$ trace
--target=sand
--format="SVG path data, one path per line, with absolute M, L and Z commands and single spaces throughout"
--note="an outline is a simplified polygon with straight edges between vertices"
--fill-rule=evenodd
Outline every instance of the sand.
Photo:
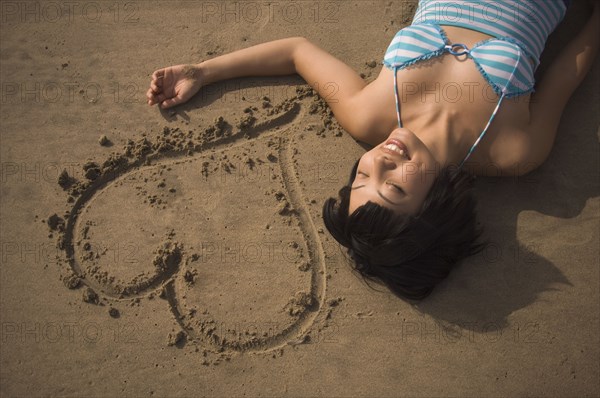
M 321 218 L 322 202 L 337 193 L 364 148 L 342 130 L 323 101 L 298 76 L 236 79 L 207 87 L 186 104 L 169 112 L 146 106 L 144 96 L 152 71 L 166 65 L 193 62 L 269 40 L 296 35 L 305 36 L 348 63 L 368 81 L 377 76 L 383 52 L 394 33 L 411 20 L 415 2 L 347 2 L 241 3 L 201 2 L 55 3 L 3 2 L 0 51 L 2 89 L 0 147 L 2 171 L 1 193 L 0 346 L 0 396 L 13 396 L 599 396 L 599 181 L 600 69 L 598 62 L 571 100 L 563 116 L 554 149 L 546 164 L 530 175 L 502 180 L 479 178 L 476 182 L 480 219 L 490 244 L 484 252 L 466 261 L 426 300 L 417 304 L 401 300 L 379 285 L 368 285 L 352 271 L 345 253 L 326 231 Z M 586 18 L 577 6 L 550 40 L 542 62 L 551 60 Z

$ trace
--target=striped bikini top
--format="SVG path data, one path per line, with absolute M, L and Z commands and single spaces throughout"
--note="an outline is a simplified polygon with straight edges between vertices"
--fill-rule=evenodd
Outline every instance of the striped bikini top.
M 440 8 L 450 2 L 431 0 L 421 0 L 412 25 L 401 30 L 395 35 L 386 52 L 383 64 L 394 72 L 394 85 L 398 126 L 402 127 L 400 115 L 400 103 L 397 82 L 397 71 L 418 62 L 448 53 L 457 56 L 466 56 L 472 60 L 482 75 L 499 97 L 498 103 L 486 125 L 460 165 L 460 168 L 466 162 L 487 131 L 498 111 L 503 99 L 534 92 L 534 72 L 539 64 L 539 58 L 547 37 L 564 16 L 566 9 L 566 1 L 540 2 L 524 1 L 520 2 L 500 1 L 485 3 L 478 1 L 451 2 L 452 8 Z M 483 12 L 481 7 L 490 5 L 507 9 L 507 2 L 513 10 L 525 5 L 536 7 L 533 14 L 541 21 L 537 24 L 527 21 L 508 18 L 498 18 L 493 22 L 472 15 L 474 11 Z M 495 37 L 479 42 L 470 48 L 460 43 L 450 43 L 440 24 L 459 26 L 486 33 Z M 466 19 L 466 10 L 471 12 Z M 551 11 L 554 6 L 557 10 Z
M 412 24 L 417 25 L 425 23 L 462 27 L 484 33 L 497 38 L 503 37 L 513 39 L 534 61 L 534 71 L 539 64 L 539 59 L 549 35 L 565 16 L 570 0 L 478 0 L 464 1 L 430 0 L 420 0 L 413 19 Z
M 466 45 L 458 43 L 450 44 L 443 30 L 438 24 L 429 24 L 412 25 L 400 30 L 393 39 L 388 48 L 383 61 L 390 69 L 402 69 L 422 60 L 433 58 L 447 52 L 456 56 L 465 55 L 472 59 L 483 76 L 498 95 L 510 97 L 525 94 L 533 90 L 534 80 L 534 70 L 526 55 L 517 42 L 510 38 L 493 38 L 477 43 L 470 50 Z

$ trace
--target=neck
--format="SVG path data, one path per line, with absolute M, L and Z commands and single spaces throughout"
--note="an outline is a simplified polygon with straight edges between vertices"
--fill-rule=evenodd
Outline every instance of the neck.
M 442 168 L 451 165 L 457 166 L 461 164 L 474 142 L 470 134 L 465 134 L 462 127 L 459 126 L 455 112 L 441 112 L 422 112 L 419 117 L 408 126 L 428 148 L 436 160 Z

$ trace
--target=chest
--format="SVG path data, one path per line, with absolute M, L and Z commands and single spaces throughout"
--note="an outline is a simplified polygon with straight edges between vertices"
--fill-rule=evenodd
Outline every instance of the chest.
M 474 143 L 490 121 L 488 129 L 469 159 L 477 168 L 474 172 L 481 175 L 497 175 L 506 171 L 513 164 L 526 161 L 522 158 L 528 137 L 524 133 L 529 122 L 529 95 L 504 99 L 492 121 L 489 120 L 499 102 L 499 97 L 487 82 L 470 59 L 462 59 L 451 56 L 443 56 L 424 61 L 399 71 L 397 75 L 401 119 L 404 126 L 416 132 L 438 130 L 441 137 L 450 136 L 457 142 Z M 379 134 L 383 141 L 397 125 L 395 101 L 393 90 L 393 72 L 384 68 L 380 77 L 382 88 L 378 101 L 373 102 L 375 112 L 379 112 Z

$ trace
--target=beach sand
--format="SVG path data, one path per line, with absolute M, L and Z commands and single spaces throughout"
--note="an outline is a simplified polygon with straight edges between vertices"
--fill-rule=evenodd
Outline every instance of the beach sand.
M 600 66 L 597 62 L 564 111 L 553 152 L 543 167 L 521 178 L 478 178 L 475 186 L 488 249 L 462 263 L 427 299 L 417 304 L 403 301 L 379 285 L 368 286 L 354 273 L 344 252 L 326 230 L 321 217 L 323 201 L 337 194 L 364 149 L 339 127 L 323 100 L 298 76 L 235 79 L 206 87 L 188 103 L 168 112 L 147 106 L 145 96 L 152 72 L 163 66 L 195 62 L 273 39 L 302 35 L 343 60 L 370 81 L 378 75 L 384 50 L 397 30 L 411 21 L 416 2 L 360 1 L 336 2 L 2 2 L 1 51 L 1 223 L 0 312 L 1 316 L 0 396 L 364 396 L 599 396 L 599 380 L 599 184 Z M 578 3 L 550 40 L 541 62 L 549 62 L 586 19 Z

